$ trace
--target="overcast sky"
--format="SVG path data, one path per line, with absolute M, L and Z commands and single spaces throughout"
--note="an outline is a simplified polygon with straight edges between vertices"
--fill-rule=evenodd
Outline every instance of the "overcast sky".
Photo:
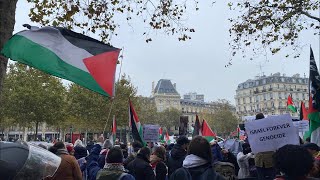
M 267 76 L 273 73 L 280 72 L 290 76 L 297 73 L 308 75 L 309 61 L 309 44 L 312 45 L 316 59 L 319 59 L 319 40 L 318 36 L 313 36 L 312 32 L 304 32 L 301 37 L 301 42 L 306 45 L 303 49 L 301 57 L 297 59 L 289 58 L 285 58 L 285 50 L 277 55 L 273 56 L 268 56 L 268 60 L 263 56 L 250 61 L 237 56 L 233 61 L 233 65 L 227 68 L 223 67 L 228 63 L 230 57 L 230 53 L 228 44 L 230 40 L 228 30 L 230 25 L 227 19 L 231 17 L 234 13 L 227 8 L 227 1 L 219 1 L 212 6 L 209 2 L 201 2 L 199 12 L 190 12 L 188 23 L 194 27 L 196 32 L 192 34 L 192 39 L 186 42 L 180 42 L 174 37 L 166 36 L 160 33 L 154 34 L 152 43 L 146 43 L 145 39 L 142 35 L 145 25 L 139 22 L 133 24 L 134 29 L 124 26 L 121 29 L 118 36 L 112 39 L 112 43 L 115 47 L 124 48 L 123 53 L 124 57 L 123 62 L 122 72 L 130 76 L 134 85 L 138 87 L 138 95 L 150 96 L 152 81 L 156 82 L 162 78 L 168 79 L 177 84 L 177 89 L 181 96 L 186 93 L 191 92 L 196 92 L 205 95 L 205 101 L 213 101 L 219 99 L 226 99 L 234 103 L 234 95 L 238 84 L 264 72 Z M 19 0 L 17 6 L 15 32 L 23 30 L 22 24 L 27 23 L 34 25 L 38 25 L 30 22 L 28 15 L 30 5 L 24 0 Z M 263 67 L 261 72 L 259 67 L 261 64 Z

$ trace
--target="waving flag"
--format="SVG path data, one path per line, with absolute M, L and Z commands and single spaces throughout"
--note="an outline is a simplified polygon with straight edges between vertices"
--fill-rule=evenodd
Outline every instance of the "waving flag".
M 159 129 L 159 138 L 161 142 L 164 138 L 163 135 L 163 130 L 161 126 Z
M 212 130 L 206 121 L 207 120 L 203 120 L 201 132 L 202 136 L 208 140 L 210 143 L 216 136 L 216 135 Z
M 114 144 L 116 139 L 116 132 L 117 130 L 116 119 L 114 115 L 112 125 L 112 130 L 110 138 L 109 138 L 112 143 Z
M 303 101 L 301 101 L 300 112 L 300 120 L 308 120 L 308 112 Z
M 320 119 L 319 115 L 320 105 L 320 79 L 318 70 L 314 57 L 312 49 L 310 47 L 310 75 L 309 79 L 310 87 L 310 98 L 311 100 L 309 106 L 309 112 L 308 117 L 310 121 L 310 127 L 309 132 L 311 136 L 311 142 L 315 143 L 319 145 L 320 145 Z
M 1 52 L 5 56 L 11 59 L 38 69 L 54 76 L 69 80 L 79 85 L 106 96 L 114 96 L 114 84 L 117 61 L 120 50 L 90 37 L 63 28 L 49 27 L 38 28 L 29 26 L 30 30 L 24 30 L 12 36 L 10 40 L 6 42 Z
M 293 113 L 297 112 L 297 110 L 293 102 L 292 97 L 293 96 L 289 95 L 287 101 L 287 108 L 290 109 Z
M 134 141 L 139 141 L 140 143 L 145 145 L 145 143 L 143 139 L 143 128 L 134 109 L 132 105 L 132 103 L 129 99 L 129 119 L 130 125 L 132 132 L 132 136 Z

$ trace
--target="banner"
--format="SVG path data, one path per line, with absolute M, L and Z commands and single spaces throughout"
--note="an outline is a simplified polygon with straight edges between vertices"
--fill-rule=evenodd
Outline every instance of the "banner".
M 159 140 L 159 130 L 160 126 L 158 125 L 151 125 L 145 124 L 147 125 L 143 125 L 143 137 L 145 142 L 158 142 Z
M 309 121 L 305 120 L 301 120 L 303 121 L 294 121 L 293 124 L 298 130 L 300 132 L 304 132 L 309 131 Z
M 287 144 L 299 144 L 299 139 L 297 129 L 293 124 L 290 114 L 285 114 L 287 115 L 272 116 L 262 119 L 249 122 L 245 123 L 246 131 L 253 154 L 254 153 L 270 151 L 274 151 Z

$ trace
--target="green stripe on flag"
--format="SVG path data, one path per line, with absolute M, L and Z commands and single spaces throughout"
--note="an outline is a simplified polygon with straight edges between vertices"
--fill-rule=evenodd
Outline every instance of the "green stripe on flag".
M 288 109 L 289 109 L 293 112 L 297 112 L 296 106 L 295 108 L 293 105 L 288 105 Z

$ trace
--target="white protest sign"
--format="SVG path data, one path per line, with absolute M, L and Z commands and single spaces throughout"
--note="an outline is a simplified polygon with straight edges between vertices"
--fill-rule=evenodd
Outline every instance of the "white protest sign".
M 147 125 L 143 125 L 143 137 L 145 142 L 158 142 L 159 140 L 159 130 L 160 126 L 158 125 L 151 125 L 145 124 Z
M 254 153 L 270 151 L 274 151 L 287 144 L 299 144 L 299 139 L 297 129 L 293 124 L 290 114 L 285 114 L 287 115 L 271 116 L 266 118 L 245 123 L 246 130 L 253 154 Z
M 298 129 L 299 132 L 304 132 L 309 131 L 309 121 L 305 120 L 301 120 L 303 121 L 295 121 L 293 122 L 294 126 Z

